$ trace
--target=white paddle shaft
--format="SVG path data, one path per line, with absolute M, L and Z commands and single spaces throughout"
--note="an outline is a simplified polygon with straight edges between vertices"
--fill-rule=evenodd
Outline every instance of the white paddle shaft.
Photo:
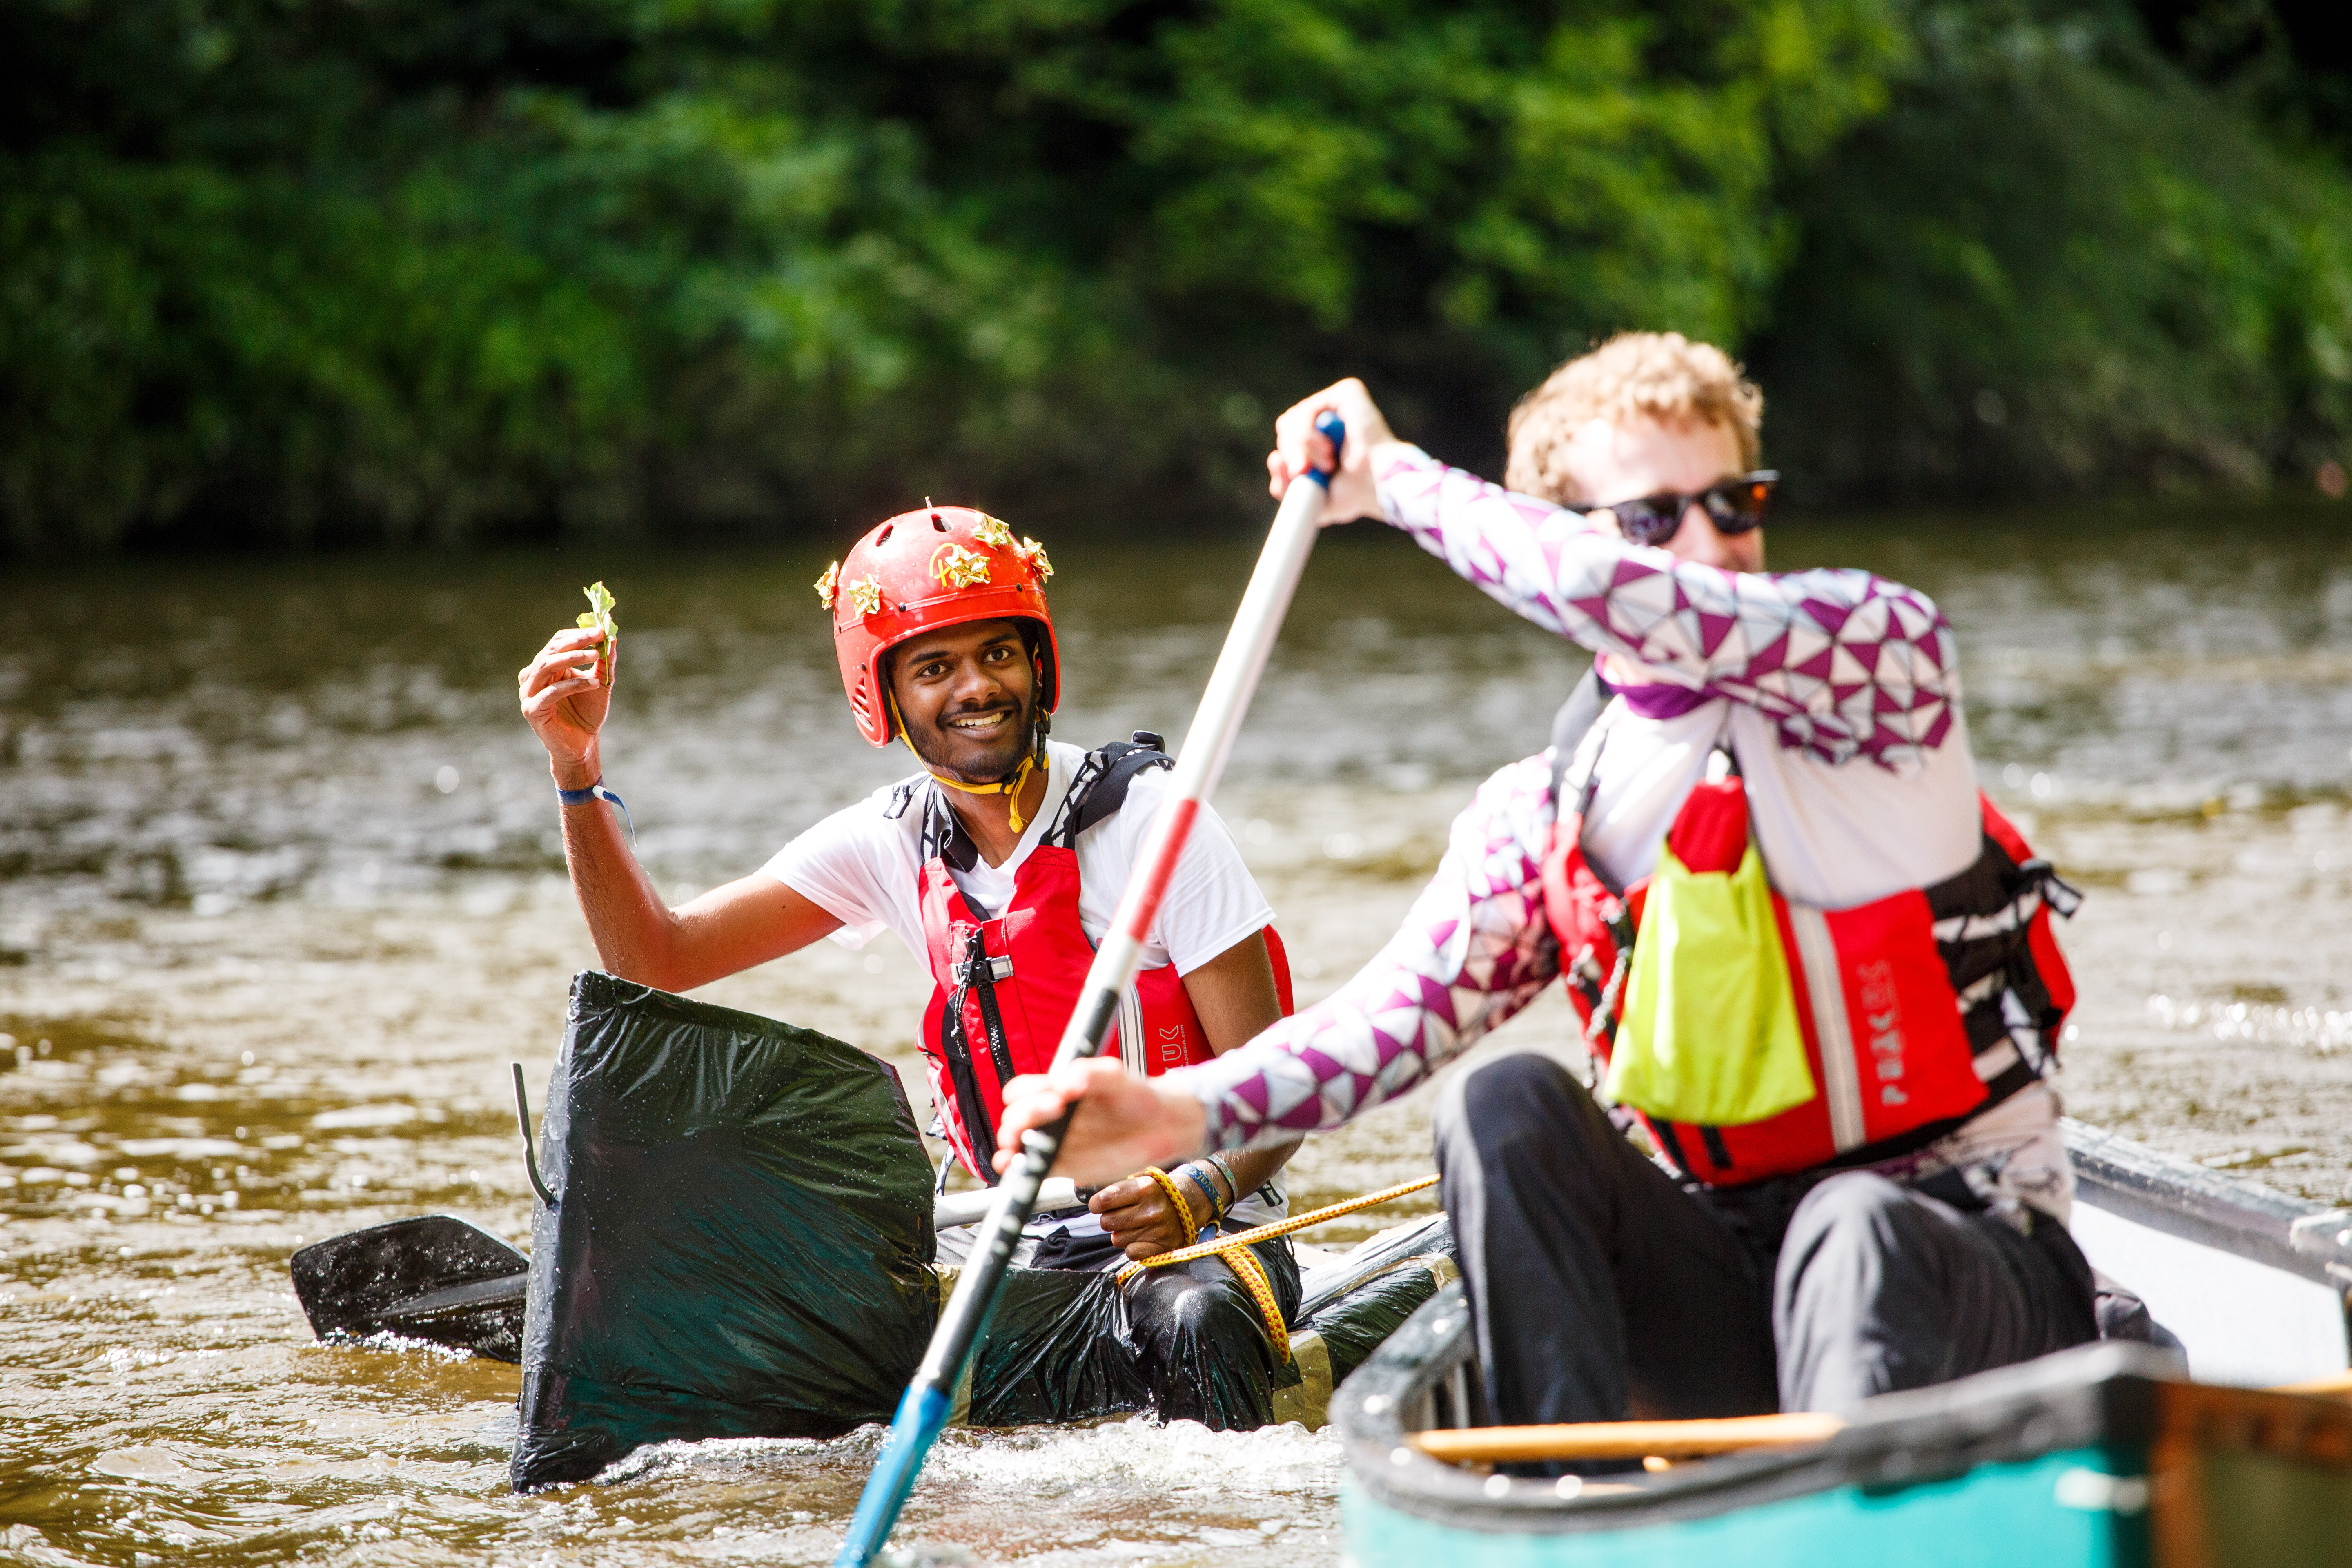
M 1192 832 L 1200 806 L 1215 787 L 1268 658 L 1319 529 L 1327 490 L 1322 478 L 1309 475 L 1291 481 L 1179 753 L 1162 803 L 1057 1047 L 1056 1063 L 1093 1054 L 1100 1043 L 1089 1037 L 1089 1021 L 1100 1016 L 1104 996 L 1119 997 L 1132 983 L 1168 883 Z
M 1056 1062 L 1091 1056 L 1108 1039 L 1120 999 L 1137 972 L 1143 942 L 1202 804 L 1220 775 L 1319 527 L 1326 492 L 1323 475 L 1291 482 L 1178 758 L 1170 789 L 1058 1045 Z M 921 1363 L 895 1415 L 836 1558 L 835 1568 L 866 1568 L 887 1538 L 928 1452 L 953 1409 L 953 1391 L 982 1335 L 1024 1226 L 1039 1205 L 1046 1178 L 1075 1110 L 1073 1105 L 1045 1127 L 1028 1130 L 993 1193 L 966 1265 L 944 1304 Z M 1318 424 L 1337 456 L 1345 438 L 1336 415 Z
M 995 1196 L 992 1187 L 940 1195 L 935 1198 L 933 1222 L 935 1230 L 975 1223 L 984 1217 Z M 1074 1207 L 1080 1202 L 1075 1184 L 1067 1178 L 1053 1177 L 1043 1183 L 1037 1201 L 1039 1209 L 1047 1211 Z

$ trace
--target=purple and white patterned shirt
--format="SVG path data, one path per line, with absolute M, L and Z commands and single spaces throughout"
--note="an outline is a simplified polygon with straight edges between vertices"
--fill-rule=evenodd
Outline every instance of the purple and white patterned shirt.
M 1738 574 L 1681 561 L 1664 549 L 1635 546 L 1597 530 L 1579 513 L 1511 492 L 1407 448 L 1391 452 L 1378 479 L 1387 519 L 1514 613 L 1594 651 L 1620 654 L 1657 682 L 1681 689 L 1654 701 L 1724 697 L 1777 720 L 1784 743 L 1836 764 L 1857 754 L 1900 771 L 1946 739 L 1959 699 L 1958 663 L 1949 627 L 1930 599 L 1916 591 L 1857 570 Z
M 1658 684 L 1630 689 L 1625 728 L 1671 726 L 1706 704 L 1759 728 L 1767 767 L 1749 770 L 1760 845 L 1779 879 L 1767 811 L 1774 787 L 1794 799 L 1793 822 L 1814 795 L 1831 803 L 1812 815 L 1838 823 L 1892 797 L 1937 818 L 1930 832 L 1900 824 L 1895 864 L 1876 868 L 1880 879 L 1910 886 L 1964 868 L 1978 847 L 1972 770 L 1967 758 L 1956 652 L 1948 626 L 1925 595 L 1857 570 L 1742 574 L 1696 564 L 1601 533 L 1578 514 L 1496 487 L 1406 447 L 1385 452 L 1377 480 L 1387 519 L 1508 608 L 1592 650 L 1616 655 Z M 1411 1088 L 1529 1004 L 1559 972 L 1539 874 L 1555 818 L 1549 751 L 1498 770 L 1454 823 L 1441 866 L 1389 944 L 1338 992 L 1217 1060 L 1169 1075 L 1204 1103 L 1210 1147 L 1234 1147 L 1329 1128 Z M 1832 908 L 1893 890 L 1853 884 L 1844 898 L 1811 896 Z M 1922 863 L 1907 845 L 1924 837 L 1937 858 Z

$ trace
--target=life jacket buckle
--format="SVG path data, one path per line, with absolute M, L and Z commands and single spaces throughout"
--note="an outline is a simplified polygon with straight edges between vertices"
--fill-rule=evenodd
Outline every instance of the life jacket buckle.
M 990 955 L 982 953 L 957 967 L 957 979 L 960 984 L 969 986 L 978 980 L 982 959 L 984 960 L 988 977 L 994 984 L 1008 982 L 1013 975 L 1013 963 L 1009 955 Z
M 2071 919 L 2083 900 L 2083 893 L 2057 875 L 2051 862 L 2035 857 L 2018 868 L 2021 876 L 2032 879 L 2044 904 L 2060 916 Z

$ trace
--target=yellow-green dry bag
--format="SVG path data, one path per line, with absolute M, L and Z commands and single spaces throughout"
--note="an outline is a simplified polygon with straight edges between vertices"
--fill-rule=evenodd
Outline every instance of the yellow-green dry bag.
M 1680 1122 L 1728 1126 L 1757 1122 L 1803 1103 L 1815 1094 L 1768 881 L 1752 842 L 1734 872 L 1694 872 L 1663 845 L 1634 945 L 1622 1015 L 1605 1083 L 1610 1097 L 1652 1116 Z

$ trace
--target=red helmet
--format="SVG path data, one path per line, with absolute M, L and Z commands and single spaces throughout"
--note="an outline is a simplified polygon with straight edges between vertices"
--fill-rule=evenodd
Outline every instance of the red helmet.
M 876 747 L 889 744 L 896 729 L 886 692 L 883 659 L 887 651 L 925 630 L 1005 617 L 1034 624 L 1032 649 L 1039 664 L 1039 714 L 1051 714 L 1059 704 L 1058 652 L 1043 586 L 1053 572 L 1043 547 L 1034 540 L 1016 541 L 1007 524 L 974 509 L 942 505 L 900 514 L 874 528 L 815 584 L 821 601 L 832 613 L 837 657 L 848 700 L 862 733 Z

